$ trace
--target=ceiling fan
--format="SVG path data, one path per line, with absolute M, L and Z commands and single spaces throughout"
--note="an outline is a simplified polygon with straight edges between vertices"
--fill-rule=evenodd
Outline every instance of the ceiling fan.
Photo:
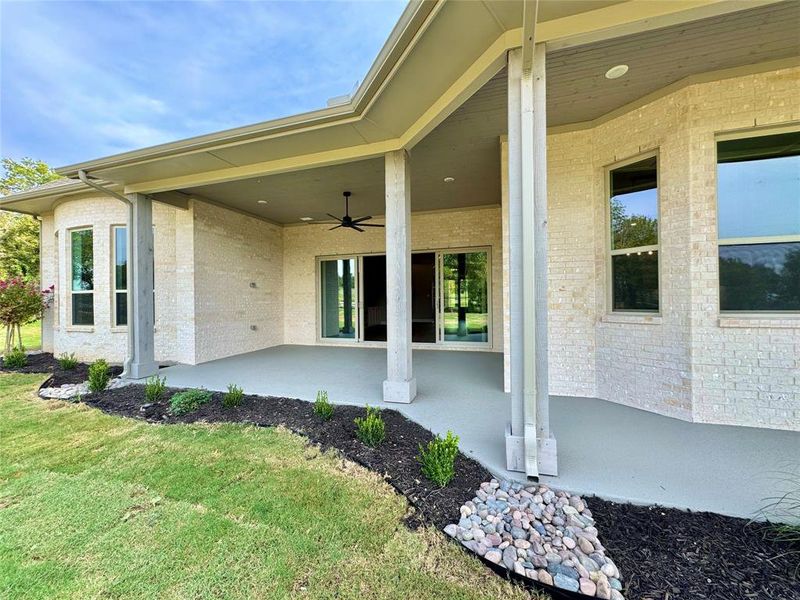
M 363 227 L 385 227 L 381 224 L 371 224 L 364 222 L 372 218 L 371 216 L 366 216 L 353 219 L 349 214 L 349 198 L 351 195 L 351 191 L 344 191 L 343 195 L 345 199 L 345 204 L 346 208 L 345 215 L 341 218 L 335 216 L 328 213 L 326 214 L 340 223 L 329 230 L 333 230 L 339 228 L 350 228 L 360 232 L 364 232 Z

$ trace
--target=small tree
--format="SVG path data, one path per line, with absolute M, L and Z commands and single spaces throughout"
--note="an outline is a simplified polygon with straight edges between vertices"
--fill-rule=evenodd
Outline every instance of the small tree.
M 52 299 L 53 288 L 41 291 L 36 284 L 27 282 L 18 277 L 8 280 L 0 280 L 0 322 L 6 329 L 5 354 L 9 354 L 14 346 L 24 351 L 21 333 L 21 326 L 35 321 L 41 318 L 43 312 L 49 305 Z

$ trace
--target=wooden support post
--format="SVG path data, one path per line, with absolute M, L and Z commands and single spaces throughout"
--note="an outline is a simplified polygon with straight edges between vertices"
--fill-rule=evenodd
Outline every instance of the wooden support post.
M 386 222 L 385 227 L 386 244 L 387 300 L 387 377 L 383 385 L 383 396 L 385 402 L 411 403 L 416 395 L 416 382 L 412 371 L 411 326 L 411 254 L 410 231 L 411 224 L 410 211 L 410 175 L 408 155 L 404 149 L 387 153 L 385 159 Z
M 128 196 L 131 202 L 128 230 L 128 335 L 132 338 L 129 342 L 129 355 L 125 364 L 126 377 L 133 379 L 141 379 L 156 374 L 158 370 L 154 357 L 154 267 L 152 207 L 152 200 L 143 194 L 132 194 Z

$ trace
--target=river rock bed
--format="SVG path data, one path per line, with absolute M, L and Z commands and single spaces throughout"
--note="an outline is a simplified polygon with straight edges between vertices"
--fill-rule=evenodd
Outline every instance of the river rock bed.
M 460 508 L 461 520 L 445 527 L 445 532 L 488 561 L 542 584 L 606 600 L 624 600 L 619 569 L 606 554 L 590 511 L 581 497 L 552 489 L 545 485 L 536 485 L 525 487 L 521 484 L 493 479 L 481 484 L 473 499 Z
M 89 388 L 87 380 L 80 383 L 68 383 L 54 387 L 43 387 L 39 389 L 39 396 L 46 399 L 55 399 L 68 400 L 83 396 L 89 393 Z M 119 378 L 114 378 L 108 384 L 107 389 L 117 389 L 131 384 L 130 381 Z

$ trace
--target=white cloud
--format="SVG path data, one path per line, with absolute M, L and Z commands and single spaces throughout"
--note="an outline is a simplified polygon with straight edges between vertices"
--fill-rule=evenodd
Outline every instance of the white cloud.
M 402 3 L 203 2 L 97 2 L 63 3 L 0 3 L 2 30 L 0 34 L 0 99 L 3 154 L 24 153 L 59 165 L 321 107 L 329 97 L 349 92 L 354 82 L 363 77 L 401 11 Z

